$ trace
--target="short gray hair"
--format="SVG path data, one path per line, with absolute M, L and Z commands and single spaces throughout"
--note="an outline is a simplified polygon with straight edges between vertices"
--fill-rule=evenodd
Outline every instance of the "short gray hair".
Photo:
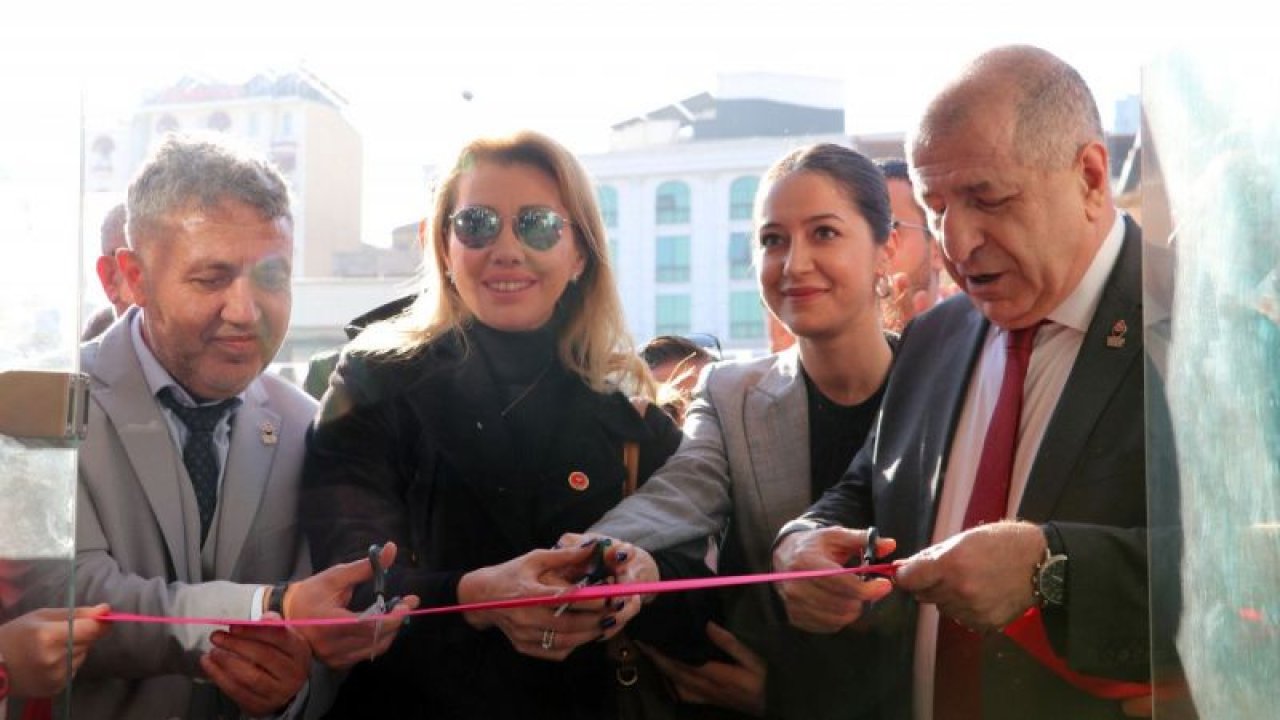
M 223 136 L 168 134 L 154 151 L 130 185 L 127 198 L 129 243 L 134 249 L 141 234 L 164 223 L 171 213 L 191 208 L 214 209 L 227 200 L 235 200 L 254 208 L 267 220 L 285 219 L 292 221 L 288 188 L 279 171 L 270 163 L 234 145 Z

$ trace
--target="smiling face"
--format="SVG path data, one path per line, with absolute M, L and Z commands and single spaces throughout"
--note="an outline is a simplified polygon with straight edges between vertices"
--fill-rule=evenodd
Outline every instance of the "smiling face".
M 1076 288 L 1109 228 L 1109 195 L 1106 185 L 1106 150 L 1098 142 L 1087 143 L 1065 167 L 1034 167 L 1015 156 L 1013 102 L 991 102 L 971 108 L 967 120 L 913 148 L 915 186 L 943 252 L 943 263 L 951 276 L 989 320 L 1004 328 L 1029 327 L 1044 318 Z
M 469 248 L 460 241 L 451 226 L 448 231 L 447 266 L 459 299 L 481 323 L 498 330 L 525 331 L 540 328 L 551 318 L 557 302 L 571 279 L 583 272 L 585 262 L 571 225 L 565 227 L 559 242 L 544 251 L 530 248 L 514 232 L 514 218 L 522 208 L 533 206 L 549 207 L 565 219 L 570 218 L 553 178 L 538 168 L 524 164 L 481 161 L 459 178 L 455 202 L 451 212 L 473 206 L 484 206 L 494 209 L 502 220 L 501 230 L 491 244 L 477 249 Z
M 758 259 L 758 280 L 763 298 L 772 313 L 797 337 L 815 339 L 834 337 L 857 329 L 865 322 L 877 323 L 878 309 L 874 292 L 875 272 L 887 268 L 888 251 L 874 242 L 871 228 L 848 196 L 832 179 L 820 172 L 802 171 L 785 175 L 765 190 L 760 206 L 756 236 Z
M 225 200 L 212 210 L 195 207 L 170 213 L 159 226 L 148 231 L 135 250 L 121 250 L 120 263 L 137 305 L 142 308 L 143 337 L 163 367 L 191 394 L 203 400 L 225 399 L 241 392 L 264 370 L 282 343 L 291 311 L 292 226 L 286 218 L 264 219 L 256 208 L 235 200 Z

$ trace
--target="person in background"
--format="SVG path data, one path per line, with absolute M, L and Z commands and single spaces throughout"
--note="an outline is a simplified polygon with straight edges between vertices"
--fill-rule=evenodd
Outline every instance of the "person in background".
M 102 335 L 81 347 L 81 367 L 90 377 L 89 429 L 79 451 L 74 576 L 76 601 L 108 604 L 114 611 L 168 616 L 255 619 L 288 615 L 290 606 L 305 606 L 309 615 L 351 616 L 343 607 L 352 587 L 373 575 L 368 561 L 338 567 L 290 585 L 286 580 L 307 577 L 308 563 L 296 513 L 305 434 L 317 406 L 302 391 L 264 371 L 283 339 L 291 308 L 292 223 L 288 190 L 274 167 L 213 137 L 167 136 L 128 188 L 128 246 L 116 254 L 135 306 Z M 75 717 L 137 718 L 299 714 L 307 704 L 313 647 L 337 668 L 386 649 L 395 633 L 387 632 L 377 643 L 365 626 L 292 629 L 244 624 L 227 630 L 202 625 L 119 624 L 89 650 L 69 696 Z M 65 596 L 67 579 L 54 575 L 29 600 Z
M 886 178 L 898 241 L 892 264 L 894 292 L 894 302 L 883 303 L 885 327 L 899 333 L 912 318 L 934 306 L 940 300 L 939 277 L 942 270 L 942 258 L 926 220 L 925 211 L 915 199 L 906 161 L 899 159 L 880 159 L 876 163 Z
M 706 349 L 685 337 L 670 335 L 662 335 L 651 339 L 639 352 L 658 385 L 657 402 L 677 424 L 682 424 L 685 412 L 692 399 L 693 390 L 703 367 L 717 359 Z
M 100 309 L 90 316 L 81 335 L 81 341 L 88 341 L 99 335 L 132 304 L 132 295 L 119 268 L 115 255 L 118 249 L 126 247 L 126 224 L 127 214 L 125 205 L 121 203 L 112 208 L 104 218 L 101 228 L 101 254 L 95 262 L 96 272 L 109 305 Z
M 1031 46 L 1008 46 L 987 51 L 970 64 L 931 101 L 907 144 L 915 189 L 936 231 L 947 271 L 966 292 L 919 316 L 906 328 L 875 431 L 839 483 L 780 533 L 773 553 L 776 570 L 835 568 L 864 552 L 868 525 L 877 527 L 898 565 L 895 583 L 843 576 L 779 586 L 791 622 L 807 630 L 830 633 L 856 622 L 885 638 L 878 655 L 848 658 L 879 673 L 874 690 L 887 699 L 887 718 L 1123 718 L 1120 698 L 1150 691 L 1146 474 L 1140 229 L 1112 205 L 1107 146 L 1093 96 L 1081 76 L 1057 56 Z
M 770 313 L 797 339 L 793 348 L 765 358 L 712 364 L 703 373 L 684 423 L 685 440 L 676 454 L 634 495 L 609 512 L 588 532 L 629 541 L 643 548 L 632 562 L 657 575 L 650 553 L 705 536 L 722 537 L 717 571 L 727 575 L 769 571 L 771 542 L 778 529 L 838 480 L 873 425 L 893 358 L 896 337 L 882 329 L 880 303 L 888 297 L 894 242 L 889 196 L 881 173 L 869 159 L 844 146 L 820 144 L 797 149 L 775 163 L 765 174 L 758 192 L 755 219 L 755 262 L 759 291 Z M 669 657 L 679 646 L 652 652 L 684 700 L 753 716 L 809 718 L 874 716 L 874 705 L 852 710 L 861 697 L 864 678 L 848 671 L 847 654 L 863 652 L 864 639 L 854 633 L 834 638 L 810 636 L 790 629 L 764 585 L 724 592 L 722 617 L 701 627 L 721 656 L 699 664 Z
M 421 294 L 402 314 L 370 325 L 344 350 L 311 435 L 304 474 L 302 516 L 317 568 L 363 556 L 368 545 L 388 536 L 404 548 L 387 578 L 387 594 L 416 594 L 431 606 L 557 593 L 584 577 L 594 560 L 606 564 L 598 570 L 627 578 L 631 552 L 625 544 L 553 547 L 564 532 L 582 530 L 621 499 L 628 473 L 623 449 L 632 443 L 638 450 L 637 478 L 642 481 L 677 447 L 680 431 L 657 406 L 639 415 L 627 395 L 652 398 L 652 379 L 630 344 L 605 245 L 606 236 L 591 183 L 575 157 L 548 137 L 529 132 L 475 139 L 464 147 L 436 187 L 433 212 L 422 239 L 427 257 Z M 553 605 L 415 618 L 386 656 L 354 667 L 330 717 L 537 718 L 610 718 L 616 710 L 614 671 L 604 655 L 605 643 L 639 608 L 639 597 L 557 611 Z

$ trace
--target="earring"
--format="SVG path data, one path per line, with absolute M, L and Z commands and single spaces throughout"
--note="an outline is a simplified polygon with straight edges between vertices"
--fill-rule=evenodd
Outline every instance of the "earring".
M 575 284 L 579 281 L 580 275 L 579 273 L 576 273 L 571 276 L 570 282 Z
M 892 290 L 888 276 L 884 273 L 877 272 L 875 276 L 874 287 L 874 291 L 877 297 L 881 299 L 886 299 L 890 297 Z
M 446 270 L 445 274 L 448 284 L 455 284 L 454 276 L 451 270 Z

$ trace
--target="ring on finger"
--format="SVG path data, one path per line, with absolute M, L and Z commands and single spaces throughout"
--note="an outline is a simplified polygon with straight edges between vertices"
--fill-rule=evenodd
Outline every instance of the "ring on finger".
M 547 650 L 553 650 L 556 632 L 551 629 L 544 629 L 540 644 L 542 649 Z

